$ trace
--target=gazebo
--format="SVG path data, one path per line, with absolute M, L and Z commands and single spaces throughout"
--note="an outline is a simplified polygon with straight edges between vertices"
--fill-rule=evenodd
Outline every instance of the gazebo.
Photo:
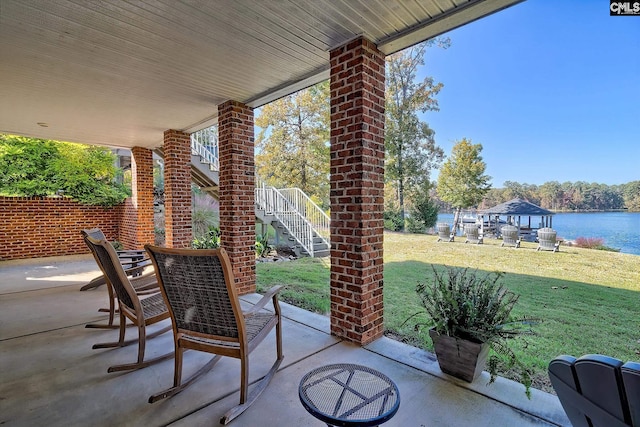
M 494 233 L 498 234 L 502 225 L 515 225 L 518 229 L 518 234 L 527 240 L 534 240 L 537 234 L 537 230 L 544 227 L 552 227 L 552 217 L 555 213 L 522 199 L 516 198 L 480 212 L 480 222 L 482 232 Z M 532 217 L 540 217 L 540 222 L 532 221 Z

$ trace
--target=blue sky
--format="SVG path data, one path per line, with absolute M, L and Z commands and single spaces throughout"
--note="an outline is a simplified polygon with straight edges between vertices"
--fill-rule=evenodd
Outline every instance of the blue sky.
M 455 141 L 465 137 L 483 145 L 482 155 L 494 187 L 502 187 L 505 180 L 538 185 L 548 181 L 585 181 L 611 185 L 640 180 L 640 16 L 609 17 L 609 2 L 605 0 L 530 0 L 447 33 L 453 43 L 449 49 L 432 48 L 428 52 L 421 76 L 430 75 L 445 85 L 438 97 L 440 111 L 426 113 L 422 117 L 436 133 L 436 141 L 449 156 Z

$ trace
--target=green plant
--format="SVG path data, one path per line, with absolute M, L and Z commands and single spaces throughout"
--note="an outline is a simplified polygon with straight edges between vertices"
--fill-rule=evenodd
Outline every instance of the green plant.
M 220 232 L 219 228 L 215 227 L 210 227 L 208 231 L 204 236 L 193 239 L 192 244 L 193 249 L 214 249 L 220 247 Z
M 257 257 L 263 257 L 269 254 L 273 248 L 269 243 L 268 237 L 268 233 L 261 234 L 263 235 L 258 235 L 256 239 L 255 250 Z
M 519 296 L 498 283 L 504 273 L 496 272 L 482 275 L 475 270 L 445 266 L 445 271 L 438 271 L 432 264 L 433 278 L 427 282 L 419 282 L 416 288 L 422 306 L 429 320 L 428 324 L 439 334 L 480 343 L 487 343 L 493 351 L 487 363 L 488 370 L 491 376 L 490 383 L 495 381 L 498 369 L 510 370 L 517 369 L 521 381 L 525 386 L 527 396 L 530 396 L 531 370 L 521 363 L 509 346 L 509 340 L 521 333 L 532 333 L 531 326 L 535 320 L 526 318 L 515 320 L 511 318 L 511 312 L 518 300 Z

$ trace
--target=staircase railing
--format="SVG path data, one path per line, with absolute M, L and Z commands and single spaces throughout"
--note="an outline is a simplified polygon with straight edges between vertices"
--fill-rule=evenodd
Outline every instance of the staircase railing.
M 273 215 L 284 227 L 289 234 L 296 238 L 305 251 L 312 257 L 314 256 L 314 236 L 316 235 L 323 239 L 328 246 L 327 238 L 320 231 L 325 228 L 327 237 L 329 233 L 329 217 L 310 199 L 299 189 L 290 189 L 280 190 L 261 184 L 256 187 L 256 203 L 259 208 L 264 210 L 266 214 Z M 315 218 L 316 226 L 311 222 L 309 218 Z M 303 213 L 314 213 L 308 216 Z
M 330 218 L 311 198 L 299 188 L 286 188 L 278 190 L 295 208 L 306 220 L 311 225 L 318 235 L 323 238 L 327 243 L 330 239 Z
M 329 248 L 330 236 L 330 217 L 299 188 L 276 189 L 272 187 L 268 187 L 263 183 L 257 183 L 255 192 L 256 206 L 275 216 L 283 225 L 288 232 L 297 239 L 311 257 L 314 253 L 314 235 L 321 237 Z M 216 127 L 209 127 L 191 134 L 191 146 L 192 154 L 197 155 L 202 159 L 204 163 L 208 163 L 210 171 L 219 171 L 219 152 L 217 132 Z
M 213 171 L 219 171 L 219 158 L 218 145 L 217 130 L 212 127 L 191 133 L 191 146 L 192 154 L 200 156 L 205 162 L 209 164 L 209 168 Z

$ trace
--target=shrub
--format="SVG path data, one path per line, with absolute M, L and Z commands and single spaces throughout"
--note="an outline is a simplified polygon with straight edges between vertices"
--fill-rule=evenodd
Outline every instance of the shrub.
M 575 241 L 575 246 L 583 248 L 601 250 L 613 252 L 618 252 L 621 250 L 615 248 L 609 247 L 604 245 L 604 239 L 600 238 L 588 237 L 578 237 Z
M 255 247 L 256 257 L 263 257 L 269 254 L 273 248 L 269 243 L 268 238 L 268 233 L 266 233 L 257 236 Z
M 195 249 L 214 249 L 220 247 L 220 231 L 218 227 L 211 227 L 205 235 L 201 237 L 195 238 L 192 242 L 192 247 Z

